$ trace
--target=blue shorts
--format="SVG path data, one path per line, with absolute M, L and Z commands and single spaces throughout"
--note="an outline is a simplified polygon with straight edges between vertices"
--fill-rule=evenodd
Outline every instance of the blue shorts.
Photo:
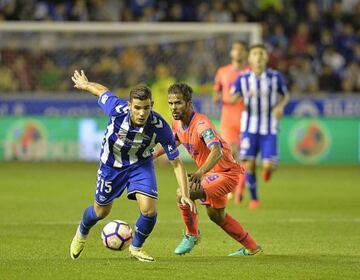
M 123 191 L 127 188 L 127 197 L 132 200 L 136 200 L 135 193 L 140 193 L 153 198 L 157 199 L 158 193 L 153 161 L 150 159 L 137 164 L 138 163 L 122 168 L 115 168 L 101 163 L 98 170 L 98 174 L 95 198 L 98 205 L 108 205 L 116 198 L 122 195 Z
M 264 161 L 270 161 L 276 164 L 278 160 L 278 158 L 277 135 L 270 134 L 266 135 L 254 134 L 243 132 L 241 136 L 240 153 L 240 159 L 245 160 L 255 159 L 258 153 L 261 152 L 261 159 Z

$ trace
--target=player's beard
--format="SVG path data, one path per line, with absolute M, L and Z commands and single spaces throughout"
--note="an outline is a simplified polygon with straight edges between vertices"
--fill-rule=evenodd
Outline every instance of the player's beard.
M 184 113 L 180 112 L 172 112 L 172 116 L 174 120 L 182 120 L 184 117 Z
M 178 120 L 181 119 L 180 116 L 180 114 L 176 113 L 172 113 L 172 116 L 174 120 Z

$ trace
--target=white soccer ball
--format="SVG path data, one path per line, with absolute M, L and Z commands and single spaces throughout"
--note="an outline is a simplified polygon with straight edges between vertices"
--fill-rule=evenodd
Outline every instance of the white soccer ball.
M 104 246 L 110 249 L 115 250 L 123 250 L 127 248 L 128 248 L 131 243 L 132 239 L 132 230 L 128 223 L 120 220 L 113 220 L 104 226 L 104 227 L 101 234 L 102 241 Z

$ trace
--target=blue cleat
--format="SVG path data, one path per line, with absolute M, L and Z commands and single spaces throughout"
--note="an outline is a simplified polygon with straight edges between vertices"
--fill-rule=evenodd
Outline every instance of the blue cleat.
M 174 253 L 177 255 L 183 255 L 190 252 L 196 244 L 200 242 L 200 235 L 196 236 L 192 236 L 188 235 L 185 234 L 181 242 L 175 250 Z
M 262 254 L 263 252 L 263 250 L 259 245 L 258 248 L 254 250 L 247 249 L 244 247 L 235 252 L 229 254 L 228 256 L 258 256 Z

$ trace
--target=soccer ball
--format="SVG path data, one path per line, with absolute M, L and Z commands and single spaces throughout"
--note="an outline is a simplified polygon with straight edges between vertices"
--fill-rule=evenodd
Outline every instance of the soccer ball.
M 132 230 L 128 223 L 125 222 L 120 220 L 113 220 L 104 226 L 104 227 L 101 234 L 102 241 L 104 246 L 110 249 L 117 250 L 123 250 L 127 248 L 128 248 L 131 243 L 132 239 Z

